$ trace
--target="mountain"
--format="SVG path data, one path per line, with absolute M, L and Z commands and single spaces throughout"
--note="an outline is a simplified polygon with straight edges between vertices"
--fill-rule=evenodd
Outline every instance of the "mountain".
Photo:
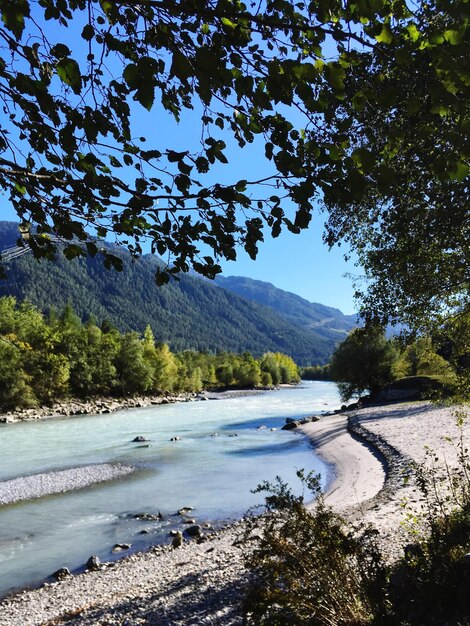
M 142 332 L 149 323 L 157 340 L 168 343 L 174 351 L 186 349 L 241 352 L 247 350 L 257 356 L 266 351 L 281 351 L 291 356 L 300 364 L 322 364 L 328 361 L 335 344 L 342 336 L 340 332 L 333 331 L 328 326 L 321 328 L 320 319 L 316 329 L 296 324 L 266 305 L 251 301 L 231 291 L 193 275 L 184 275 L 178 280 L 159 288 L 155 286 L 154 275 L 159 260 L 149 254 L 135 261 L 124 251 L 114 248 L 114 252 L 122 256 L 124 263 L 123 273 L 105 269 L 100 258 L 79 258 L 68 262 L 60 252 L 55 262 L 38 261 L 27 253 L 5 262 L 7 279 L 0 281 L 0 295 L 14 295 L 19 300 L 27 299 L 46 312 L 53 307 L 60 310 L 69 300 L 82 320 L 92 316 L 99 322 L 106 318 L 122 331 L 136 330 Z M 14 244 L 18 237 L 18 224 L 11 222 L 0 222 L 0 251 Z
M 340 310 L 317 303 L 313 303 L 297 295 L 275 287 L 270 283 L 243 277 L 232 276 L 226 277 L 220 276 L 215 279 L 216 284 L 251 301 L 269 307 L 292 325 L 311 331 L 314 335 L 334 342 L 340 341 L 345 338 L 349 331 L 357 325 L 357 315 L 344 315 Z

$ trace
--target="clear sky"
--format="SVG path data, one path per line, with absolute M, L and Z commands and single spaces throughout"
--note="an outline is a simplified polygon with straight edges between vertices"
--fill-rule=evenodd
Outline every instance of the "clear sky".
M 242 250 L 236 262 L 226 262 L 222 264 L 224 275 L 235 275 L 244 276 L 273 283 L 277 287 L 295 293 L 311 301 L 338 308 L 345 314 L 350 314 L 358 310 L 353 301 L 354 290 L 351 278 L 346 277 L 345 273 L 358 274 L 358 268 L 354 267 L 353 261 L 344 262 L 342 248 L 329 251 L 321 239 L 322 227 L 321 217 L 313 218 L 310 228 L 298 235 L 285 232 L 276 239 L 269 238 L 261 245 L 257 260 L 253 261 Z

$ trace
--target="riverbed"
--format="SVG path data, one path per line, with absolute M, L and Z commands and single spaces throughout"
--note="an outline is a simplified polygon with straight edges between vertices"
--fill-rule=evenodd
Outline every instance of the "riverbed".
M 158 406 L 101 415 L 2 425 L 0 429 L 0 481 L 9 480 L 24 476 L 98 464 L 120 464 L 136 468 L 132 474 L 82 489 L 0 507 L 0 595 L 19 587 L 38 584 L 59 568 L 80 569 L 92 553 L 109 562 L 123 554 L 111 552 L 116 544 L 132 545 L 125 553 L 145 549 L 156 543 L 167 543 L 170 529 L 185 529 L 185 518 L 177 513 L 183 507 L 194 507 L 187 514 L 199 524 L 208 523 L 216 526 L 244 515 L 248 508 L 261 502 L 262 496 L 251 492 L 262 480 L 272 480 L 278 475 L 295 485 L 295 471 L 300 468 L 321 473 L 324 486 L 329 479 L 329 469 L 312 452 L 307 439 L 294 432 L 280 430 L 287 417 L 302 417 L 335 409 L 340 403 L 335 385 L 323 381 L 246 397 Z M 136 436 L 147 440 L 134 443 Z

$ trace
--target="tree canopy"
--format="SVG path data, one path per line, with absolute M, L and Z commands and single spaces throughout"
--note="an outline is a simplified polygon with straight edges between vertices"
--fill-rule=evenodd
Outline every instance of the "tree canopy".
M 4 117 L 0 130 L 0 186 L 7 192 L 23 225 L 25 240 L 37 256 L 52 256 L 56 243 L 50 234 L 66 242 L 65 256 L 104 253 L 105 263 L 119 266 L 121 260 L 99 245 L 99 238 L 111 237 L 138 255 L 145 240 L 168 262 L 157 278 L 164 283 L 172 273 L 194 269 L 208 277 L 218 274 L 220 258 L 233 259 L 240 244 L 254 258 L 266 232 L 276 237 L 285 227 L 294 233 L 308 227 L 316 205 L 326 209 L 326 242 L 331 245 L 346 239 L 357 253 L 369 279 L 364 310 L 382 320 L 468 306 L 469 214 L 469 2 L 436 0 L 408 3 L 404 0 L 321 0 L 317 2 L 266 0 L 246 4 L 237 0 L 141 0 L 19 0 L 2 3 L 0 89 Z M 196 141 L 183 151 L 159 142 L 159 127 L 166 122 L 163 113 L 179 121 L 188 111 L 193 115 Z M 238 179 L 235 168 L 222 167 L 252 143 L 260 143 L 266 162 L 259 175 Z M 136 136 L 136 120 L 148 110 L 148 130 L 143 137 Z
M 359 328 L 352 331 L 344 341 L 336 348 L 329 365 L 329 374 L 333 380 L 337 382 L 342 399 L 346 401 L 355 395 L 359 395 L 368 390 L 373 397 L 388 383 L 394 379 L 394 365 L 398 357 L 398 351 L 393 343 L 386 338 L 381 328 L 372 326 L 367 328 Z

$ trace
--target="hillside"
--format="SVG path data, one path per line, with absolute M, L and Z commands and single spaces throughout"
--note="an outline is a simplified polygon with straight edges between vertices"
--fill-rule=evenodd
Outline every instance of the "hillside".
M 69 300 L 82 320 L 92 315 L 98 322 L 108 318 L 120 331 L 136 330 L 142 332 L 147 324 L 151 325 L 157 341 L 167 342 L 174 351 L 186 349 L 241 352 L 247 350 L 258 356 L 268 350 L 283 352 L 293 357 L 299 364 L 326 363 L 337 341 L 320 335 L 315 331 L 295 325 L 268 307 L 248 300 L 216 285 L 192 275 L 183 275 L 180 280 L 160 288 L 155 287 L 154 276 L 157 260 L 149 254 L 134 262 L 127 254 L 121 252 L 125 262 L 124 272 L 107 271 L 99 258 L 83 258 L 67 261 L 61 254 L 56 262 L 38 262 L 28 253 L 4 264 L 8 278 L 0 282 L 0 295 L 15 295 L 19 300 L 27 299 L 46 312 L 52 307 L 61 309 Z M 0 222 L 0 249 L 13 245 L 17 238 L 17 224 L 10 222 Z
M 317 303 L 312 303 L 297 295 L 278 288 L 270 283 L 243 277 L 232 276 L 226 277 L 216 277 L 216 284 L 230 291 L 259 304 L 269 307 L 291 324 L 308 330 L 324 340 L 336 342 L 342 340 L 353 327 L 357 325 L 357 315 L 344 315 L 340 310 Z

